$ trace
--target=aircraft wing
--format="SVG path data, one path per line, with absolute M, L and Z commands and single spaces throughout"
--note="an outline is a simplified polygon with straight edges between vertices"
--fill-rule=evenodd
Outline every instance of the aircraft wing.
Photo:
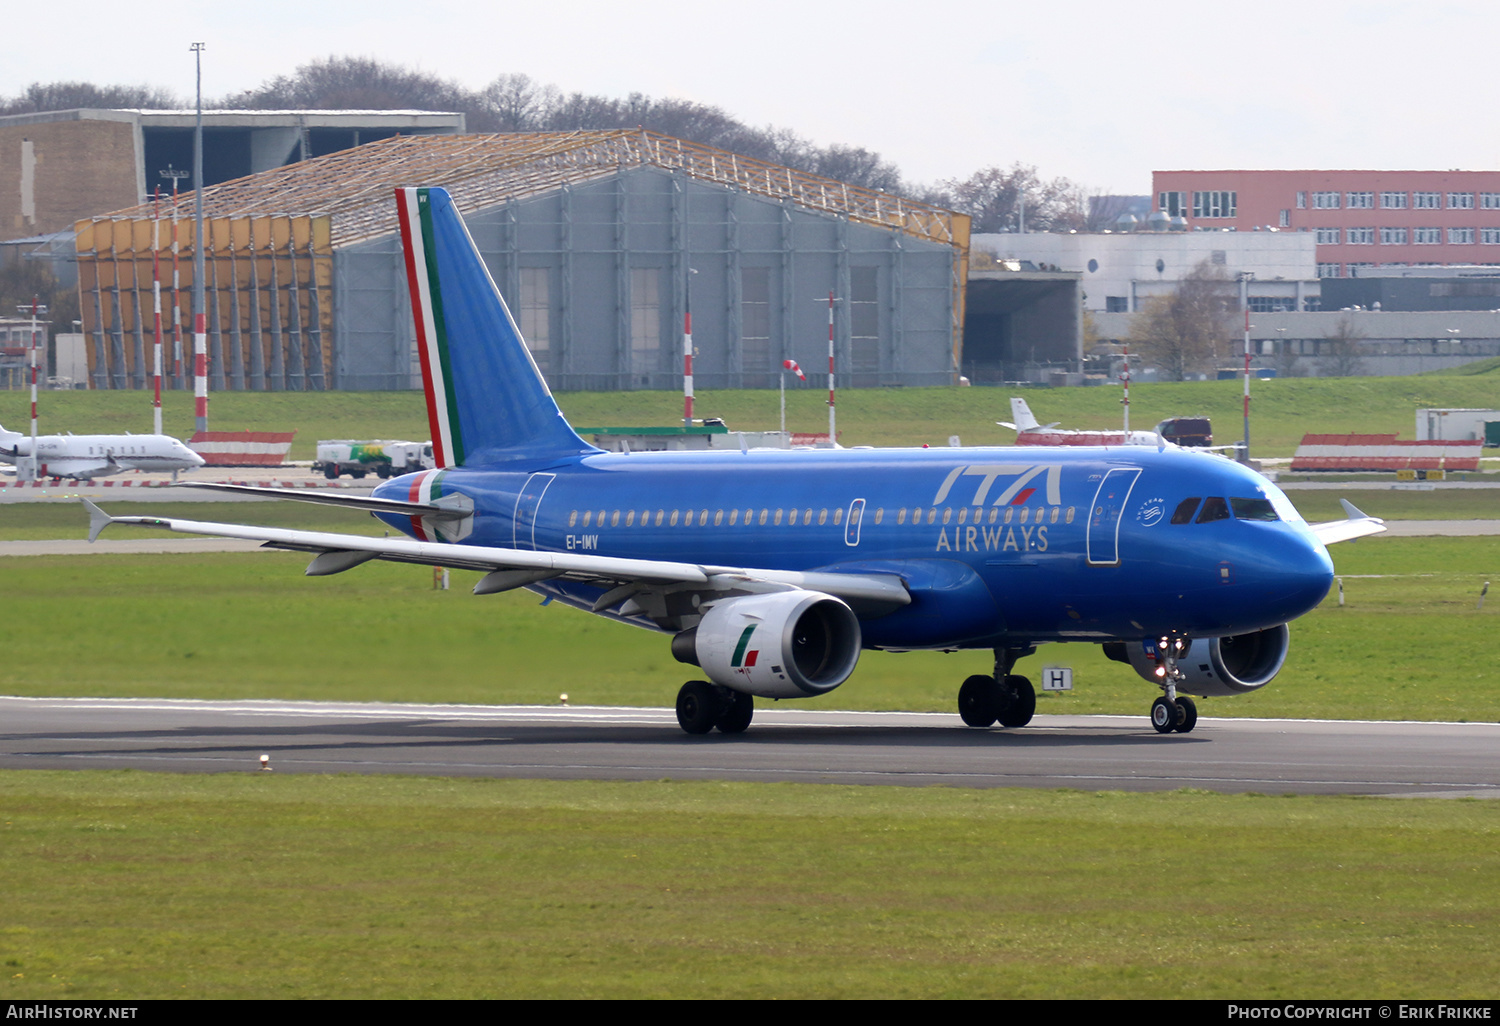
M 1339 500 L 1348 515 L 1345 520 L 1309 525 L 1325 546 L 1344 541 L 1351 540 L 1387 531 L 1383 519 L 1367 516 L 1346 499 Z
M 111 523 L 125 523 L 185 533 L 260 541 L 267 547 L 316 554 L 306 571 L 310 577 L 338 573 L 373 559 L 488 572 L 475 587 L 476 594 L 492 593 L 560 577 L 609 588 L 596 605 L 596 612 L 619 605 L 647 589 L 678 584 L 700 584 L 720 590 L 750 585 L 798 588 L 830 594 L 848 601 L 858 614 L 875 615 L 908 605 L 912 598 L 897 575 L 773 570 L 559 552 L 527 550 L 214 523 L 162 517 L 112 517 L 87 499 L 81 499 L 90 513 L 90 542 Z
M 418 502 L 350 495 L 290 488 L 280 488 L 205 482 L 182 482 L 178 486 L 257 496 L 272 499 L 286 499 L 363 510 L 403 515 L 458 519 L 473 515 L 473 502 L 466 496 L 455 494 L 430 502 Z
M 118 472 L 121 468 L 110 459 L 71 458 L 51 459 L 43 457 L 41 462 L 45 470 L 45 477 L 63 477 L 86 480 L 96 476 L 107 476 Z

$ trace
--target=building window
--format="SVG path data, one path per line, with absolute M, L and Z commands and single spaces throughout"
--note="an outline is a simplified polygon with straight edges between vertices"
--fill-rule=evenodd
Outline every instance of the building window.
M 772 361 L 771 350 L 770 268 L 744 268 L 741 272 L 741 367 L 744 387 L 765 387 L 771 384 Z
M 1474 193 L 1459 193 L 1451 192 L 1447 194 L 1447 204 L 1449 209 L 1473 209 L 1474 205 Z
M 1248 301 L 1249 309 L 1255 313 L 1295 312 L 1297 308 L 1295 296 L 1249 296 Z
M 524 267 L 520 269 L 520 328 L 523 339 L 541 367 L 547 367 L 546 356 L 550 349 L 550 273 L 549 268 Z
M 1340 209 L 1340 193 L 1335 191 L 1321 191 L 1312 193 L 1313 209 Z
M 1206 191 L 1193 193 L 1193 218 L 1233 218 L 1237 216 L 1237 193 L 1232 191 Z
M 1317 276 L 1320 278 L 1335 278 L 1340 277 L 1340 265 L 1337 263 L 1317 263 Z
M 1369 227 L 1346 228 L 1345 235 L 1346 244 L 1353 245 L 1374 245 L 1374 229 Z
M 1385 245 L 1406 245 L 1408 241 L 1408 230 L 1404 228 L 1381 227 L 1380 232 L 1380 244 Z
M 1307 193 L 1304 191 L 1298 191 L 1296 194 L 1296 205 L 1297 209 L 1306 209 L 1307 203 Z
M 1448 243 L 1451 245 L 1470 245 L 1474 243 L 1474 230 L 1471 226 L 1462 228 L 1449 228 L 1447 232 L 1448 236 Z
M 1284 209 L 1279 212 L 1279 227 L 1285 228 L 1290 226 L 1290 211 Z
M 1340 228 L 1316 228 L 1316 243 L 1319 245 L 1337 245 L 1340 241 Z
M 1441 194 L 1437 192 L 1412 192 L 1412 205 L 1414 209 L 1440 209 Z
M 1352 191 L 1347 193 L 1347 209 L 1374 209 L 1374 192 L 1363 191 L 1359 192 Z
M 851 289 L 850 316 L 851 344 L 851 369 L 854 385 L 875 385 L 879 383 L 880 359 L 880 342 L 878 330 L 878 267 L 852 267 L 850 271 Z
M 1158 194 L 1158 209 L 1172 217 L 1187 217 L 1186 193 L 1178 191 L 1168 192 L 1164 191 Z
M 1407 208 L 1408 202 L 1408 197 L 1406 192 L 1395 192 L 1385 191 L 1380 194 L 1380 204 L 1382 209 L 1403 209 Z
M 1500 245 L 1500 228 L 1486 228 L 1481 229 L 1480 240 L 1481 244 L 1488 245 Z
M 1441 229 L 1434 227 L 1420 227 L 1413 229 L 1413 243 L 1419 245 L 1436 245 L 1441 243 Z
M 662 271 L 657 268 L 632 268 L 631 273 L 631 373 L 645 375 L 658 371 L 660 367 L 661 327 L 660 290 Z
M 1500 193 L 1490 192 L 1479 193 L 1480 199 L 1480 205 L 1481 209 L 1500 209 Z
M 1128 297 L 1120 296 L 1105 296 L 1105 312 L 1112 313 L 1130 313 Z
M 1377 265 L 1371 262 L 1359 262 L 1355 263 L 1350 263 L 1346 264 L 1347 273 L 1349 277 L 1358 277 L 1362 270 L 1376 267 Z

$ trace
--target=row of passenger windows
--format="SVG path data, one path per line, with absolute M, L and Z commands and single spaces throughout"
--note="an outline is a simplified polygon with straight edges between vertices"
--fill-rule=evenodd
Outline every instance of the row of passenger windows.
M 844 508 L 827 509 L 763 508 L 757 511 L 753 509 L 681 510 L 575 510 L 570 513 L 567 527 L 672 526 L 708 526 L 711 517 L 714 526 L 786 525 L 843 524 Z M 890 510 L 878 507 L 869 513 L 875 525 L 880 525 L 889 515 L 899 524 L 981 524 L 1073 523 L 1076 508 L 1008 506 L 1002 510 L 996 507 L 958 508 L 913 507 Z
M 1227 500 L 1223 497 L 1190 497 L 1183 500 L 1176 509 L 1171 519 L 1171 524 L 1204 523 L 1231 518 L 1231 508 L 1235 519 L 1257 521 L 1277 521 L 1279 517 L 1270 501 L 1263 498 L 1232 497 Z

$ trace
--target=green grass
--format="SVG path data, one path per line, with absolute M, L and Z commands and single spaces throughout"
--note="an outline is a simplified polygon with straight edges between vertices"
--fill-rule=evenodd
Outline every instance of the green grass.
M 595 783 L 403 778 L 8 771 L 0 775 L 0 828 L 8 882 L 0 936 L 0 992 L 6 999 L 649 997 L 1491 999 L 1500 947 L 1500 806 L 1493 802 L 895 788 L 717 783 Z
M 1494 407 L 1496 384 L 1490 373 L 1449 373 L 1436 376 L 1277 379 L 1252 383 L 1252 439 L 1256 456 L 1290 456 L 1305 432 L 1394 433 L 1412 439 L 1415 409 L 1426 407 Z M 317 439 L 393 437 L 423 441 L 429 434 L 420 392 L 337 393 L 222 393 L 211 397 L 211 423 L 215 430 L 297 430 L 291 456 L 311 460 Z M 1010 419 L 1009 390 L 993 388 L 845 389 L 839 393 L 838 424 L 844 445 L 945 445 L 955 433 L 968 445 L 1011 444 L 1015 435 L 994 422 Z M 1131 415 L 1134 428 L 1149 428 L 1167 416 L 1201 414 L 1212 417 L 1219 442 L 1238 440 L 1242 427 L 1241 382 L 1234 381 L 1133 385 Z M 144 392 L 84 391 L 46 393 L 42 402 L 43 431 L 149 431 L 150 407 Z M 572 423 L 588 425 L 658 425 L 680 423 L 681 395 L 674 392 L 561 393 L 558 402 Z M 1039 419 L 1073 428 L 1117 428 L 1121 422 L 1120 390 L 1116 387 L 1028 389 L 1024 394 Z M 736 429 L 766 430 L 778 427 L 778 402 L 775 390 L 700 392 L 695 407 L 700 416 L 720 416 Z M 826 432 L 828 415 L 823 391 L 811 384 L 788 390 L 788 427 L 797 432 Z M 164 426 L 169 434 L 187 437 L 194 427 L 191 395 L 174 391 L 163 396 Z M 29 400 L 23 391 L 0 392 L 0 424 L 22 430 L 29 417 Z
M 374 562 L 335 577 L 308 579 L 300 575 L 308 557 L 292 554 L 252 553 L 157 556 L 14 557 L 1 561 L 9 620 L 7 657 L 0 665 L 0 691 L 6 694 L 504 703 L 553 703 L 565 691 L 573 704 L 669 706 L 691 670 L 673 661 L 665 636 L 614 623 L 519 592 L 476 598 L 466 593 L 479 575 L 454 571 L 449 592 L 435 592 L 427 569 Z M 1292 654 L 1277 681 L 1250 695 L 1201 701 L 1203 715 L 1500 721 L 1500 681 L 1489 642 L 1500 600 L 1475 609 L 1482 582 L 1500 579 L 1500 538 L 1373 538 L 1334 547 L 1337 571 L 1346 578 L 1346 607 L 1331 598 L 1292 626 Z M 866 653 L 849 682 L 824 697 L 800 701 L 803 708 L 952 711 L 957 687 L 967 675 L 989 670 L 989 653 Z M 1038 713 L 1143 713 L 1155 691 L 1127 667 L 1106 660 L 1096 645 L 1047 646 L 1019 667 L 1034 678 L 1044 662 L 1075 666 L 1075 692 L 1039 696 Z M 86 627 L 88 644 L 59 641 Z

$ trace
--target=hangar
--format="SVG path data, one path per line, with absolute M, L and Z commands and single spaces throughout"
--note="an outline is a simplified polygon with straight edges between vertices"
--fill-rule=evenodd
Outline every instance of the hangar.
M 852 386 L 953 384 L 960 375 L 969 226 L 965 215 L 661 134 L 636 130 L 390 138 L 211 186 L 205 190 L 205 263 L 211 388 L 401 390 L 420 386 L 392 189 L 401 186 L 443 186 L 451 192 L 551 387 L 564 390 L 669 389 L 680 384 L 682 318 L 690 303 L 699 387 L 774 387 L 784 358 L 813 371 L 826 366 L 830 293 L 835 299 L 834 333 L 841 381 Z M 171 248 L 171 226 L 153 226 L 151 207 L 142 205 L 75 224 L 80 294 L 93 388 L 144 388 L 151 329 L 151 259 Z M 187 320 L 193 226 L 185 217 L 177 225 L 183 322 Z

